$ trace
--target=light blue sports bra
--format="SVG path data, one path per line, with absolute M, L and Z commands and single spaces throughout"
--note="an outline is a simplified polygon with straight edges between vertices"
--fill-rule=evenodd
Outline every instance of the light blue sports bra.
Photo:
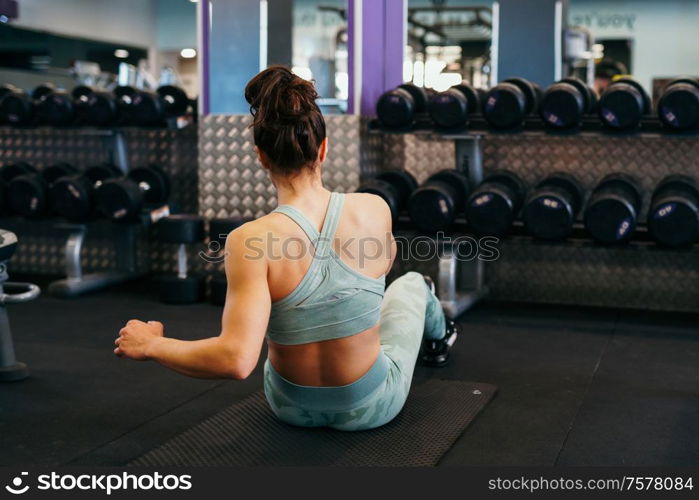
M 377 279 L 363 275 L 349 267 L 333 250 L 333 241 L 344 202 L 344 193 L 331 193 L 324 223 L 320 234 L 302 213 L 290 205 L 281 205 L 274 212 L 281 213 L 292 219 L 306 234 L 315 248 L 314 258 L 302 281 L 289 295 L 272 304 L 267 338 L 276 343 L 287 345 L 303 344 L 347 337 L 369 329 L 378 323 L 385 285 L 385 276 Z

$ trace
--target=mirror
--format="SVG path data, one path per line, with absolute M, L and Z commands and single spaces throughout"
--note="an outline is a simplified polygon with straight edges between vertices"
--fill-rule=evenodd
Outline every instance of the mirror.
M 492 33 L 492 3 L 485 1 L 453 0 L 408 0 L 407 25 L 407 44 L 404 65 L 404 81 L 442 91 L 465 80 L 475 87 L 488 87 L 491 72 L 490 61 L 490 52 Z
M 196 3 L 190 0 L 119 0 L 91 0 L 87 9 L 87 2 L 75 0 L 21 0 L 15 16 L 7 17 L 0 24 L 0 84 L 10 84 L 28 90 L 48 81 L 68 90 L 79 84 L 87 84 L 98 88 L 111 89 L 119 84 L 128 84 L 140 87 L 155 88 L 162 84 L 173 84 L 183 87 L 191 98 L 199 94 L 197 78 L 196 49 Z
M 594 70 L 595 82 L 598 91 L 606 87 L 613 77 L 622 74 L 631 74 L 651 94 L 655 96 L 668 80 L 676 76 L 685 76 L 699 77 L 699 58 L 695 49 L 696 30 L 699 23 L 699 2 L 692 0 L 667 0 L 663 1 L 633 0 L 623 1 L 569 0 L 568 24 L 587 30 L 592 38 L 592 54 L 595 64 Z
M 292 68 L 295 73 L 303 78 L 314 81 L 320 98 L 318 102 L 324 113 L 342 113 L 346 111 L 349 90 L 347 32 L 347 0 L 295 0 L 293 5 Z

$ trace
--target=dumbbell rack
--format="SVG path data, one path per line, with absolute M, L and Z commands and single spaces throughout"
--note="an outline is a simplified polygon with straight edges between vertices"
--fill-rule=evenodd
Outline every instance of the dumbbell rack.
M 148 232 L 141 228 L 99 220 L 85 224 L 66 224 L 60 219 L 27 220 L 14 217 L 2 217 L 2 224 L 19 233 L 21 249 L 13 260 L 12 267 L 15 273 L 57 274 L 65 272 L 65 278 L 52 286 L 51 292 L 65 296 L 82 293 L 151 271 L 166 271 L 170 269 L 170 252 L 148 237 Z M 182 181 L 176 183 L 171 198 L 182 210 L 197 212 L 197 131 L 195 127 L 177 130 L 128 127 L 105 129 L 87 127 L 71 128 L 30 127 L 24 128 L 0 127 L 0 166 L 23 160 L 39 167 L 65 161 L 82 167 L 107 162 L 115 164 L 122 172 L 127 172 L 131 167 L 158 163 L 172 177 Z M 95 273 L 85 274 L 83 267 L 90 267 Z
M 473 185 L 481 181 L 483 173 L 498 169 L 509 169 L 520 175 L 530 188 L 549 173 L 561 170 L 575 174 L 588 194 L 604 175 L 618 171 L 632 174 L 640 180 L 644 194 L 637 233 L 627 246 L 606 247 L 595 244 L 584 231 L 580 220 L 576 223 L 572 237 L 562 242 L 539 242 L 526 235 L 520 221 L 516 222 L 512 235 L 500 241 L 501 258 L 495 262 L 485 264 L 473 262 L 459 264 L 474 270 L 472 275 L 481 277 L 458 288 L 464 296 L 482 296 L 487 292 L 493 300 L 535 302 L 698 312 L 699 308 L 699 263 L 696 245 L 689 249 L 662 249 L 649 240 L 644 223 L 652 191 L 661 178 L 671 173 L 685 173 L 699 178 L 699 136 L 652 132 L 646 133 L 616 134 L 597 131 L 586 131 L 566 134 L 543 131 L 522 131 L 514 133 L 500 133 L 481 130 L 452 132 L 416 131 L 401 134 L 372 130 L 383 137 L 388 157 L 384 155 L 383 168 L 404 168 L 422 179 L 436 170 L 455 167 L 468 175 Z M 452 235 L 470 234 L 463 218 L 457 218 Z M 409 263 L 404 268 L 426 269 L 423 264 Z M 439 258 L 438 275 L 448 265 Z

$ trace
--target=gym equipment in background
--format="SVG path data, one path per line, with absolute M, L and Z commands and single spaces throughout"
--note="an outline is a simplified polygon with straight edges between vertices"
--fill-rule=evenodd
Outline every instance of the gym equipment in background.
M 37 298 L 41 292 L 38 286 L 30 283 L 16 283 L 8 282 L 7 263 L 16 250 L 18 240 L 15 234 L 9 231 L 0 229 L 0 382 L 7 382 L 23 380 L 28 377 L 29 373 L 27 366 L 16 359 L 8 317 L 5 305 L 9 304 L 26 302 Z M 8 289 L 17 293 L 6 293 Z
M 632 78 L 621 78 L 611 83 L 601 95 L 598 106 L 598 113 L 601 121 L 608 128 L 615 130 L 631 130 L 639 127 L 643 116 L 649 114 L 651 109 L 651 102 L 650 98 L 642 86 Z
M 455 170 L 445 169 L 430 176 L 410 197 L 408 203 L 410 218 L 416 228 L 423 232 L 431 233 L 448 229 L 452 224 L 457 214 L 463 211 L 465 201 L 469 188 L 468 180 L 464 174 Z
M 505 170 L 497 170 L 488 175 L 484 179 L 475 189 L 468 198 L 465 205 L 465 212 L 468 224 L 478 236 L 505 236 L 509 231 L 515 218 L 521 209 L 526 192 L 526 186 L 519 176 L 512 172 Z
M 674 131 L 687 131 L 699 129 L 699 81 L 692 78 L 680 78 L 669 83 L 663 90 L 657 104 L 657 110 L 658 116 L 662 123 L 668 128 Z
M 165 203 L 169 197 L 170 191 L 170 178 L 158 165 L 151 165 L 146 167 L 138 167 L 129 171 L 126 176 L 115 179 L 108 179 L 104 181 L 96 188 L 95 197 L 98 208 L 103 215 L 114 220 L 132 221 L 137 218 L 142 209 L 150 206 L 154 206 Z
M 204 241 L 205 231 L 204 220 L 201 216 L 186 214 L 179 214 L 165 217 L 159 220 L 156 226 L 157 237 L 160 242 L 178 244 L 177 261 L 177 274 L 159 276 L 159 297 L 162 302 L 172 304 L 190 304 L 200 301 L 203 295 L 205 282 L 203 276 L 193 276 L 189 274 L 187 251 L 187 245 Z
M 416 115 L 426 112 L 427 108 L 428 96 L 427 90 L 409 83 L 406 83 L 394 89 L 384 93 L 379 99 L 376 106 L 376 110 L 379 121 L 381 125 L 387 128 L 400 129 L 409 127 L 414 124 Z
M 553 84 L 544 92 L 539 109 L 540 115 L 547 126 L 554 129 L 572 129 L 580 126 L 584 116 L 594 112 L 597 104 L 597 96 L 594 90 L 587 85 L 580 79 L 571 77 L 563 79 Z
M 225 242 L 229 233 L 253 219 L 244 217 L 233 217 L 229 218 L 220 218 L 209 220 L 209 250 L 215 254 L 221 254 L 221 250 L 225 249 Z M 222 307 L 225 303 L 227 288 L 227 280 L 224 272 L 215 272 L 211 277 L 209 298 L 211 303 Z M 222 262 L 222 259 L 218 260 L 215 262 Z
M 53 92 L 55 88 L 51 83 L 46 83 L 38 86 L 29 94 L 23 90 L 10 85 L 5 85 L 0 93 L 0 124 L 7 124 L 15 126 L 23 126 L 35 124 L 35 104 L 44 96 Z
M 699 237 L 699 188 L 695 179 L 689 176 L 676 174 L 665 177 L 658 185 L 653 193 L 647 219 L 648 230 L 652 238 L 661 245 L 669 247 L 677 247 L 688 246 L 696 242 Z
M 50 191 L 50 196 L 52 211 L 68 220 L 76 222 L 85 222 L 95 214 L 95 191 L 105 180 L 119 178 L 123 174 L 117 167 L 111 164 L 105 163 L 86 168 L 82 174 L 62 176 L 53 182 Z
M 75 114 L 75 122 L 80 125 L 97 126 L 110 126 L 117 125 L 119 116 L 116 98 L 113 93 L 94 89 L 88 86 L 80 85 L 74 88 L 71 93 L 74 100 Z
M 7 184 L 7 199 L 10 211 L 16 214 L 26 217 L 38 217 L 46 214 L 50 206 L 49 194 L 51 186 L 59 178 L 77 173 L 77 168 L 67 163 L 60 163 L 43 168 L 40 172 L 30 171 L 12 178 Z
M 186 113 L 190 106 L 190 101 L 183 90 L 178 87 L 170 85 L 161 86 L 156 92 L 139 89 L 129 86 L 121 86 L 116 88 L 114 92 L 122 123 L 126 125 L 151 126 L 159 126 L 164 124 L 167 120 L 174 119 Z
M 593 190 L 584 212 L 584 221 L 586 229 L 597 242 L 608 244 L 620 243 L 630 240 L 635 230 L 642 201 L 642 192 L 636 180 L 629 175 L 622 173 L 614 173 L 604 177 Z
M 39 98 L 34 101 L 36 122 L 40 125 L 45 125 L 59 127 L 73 124 L 75 117 L 75 111 L 74 100 L 71 94 L 64 90 L 54 88 L 50 91 L 44 92 Z
M 408 200 L 413 191 L 418 187 L 418 183 L 412 175 L 406 171 L 402 170 L 389 170 L 376 175 L 371 179 L 359 186 L 357 192 L 369 193 L 377 195 L 384 199 L 390 208 L 393 220 L 397 219 L 400 212 L 406 209 Z
M 452 87 L 444 92 L 437 93 L 429 98 L 428 105 L 428 111 L 430 116 L 436 127 L 440 128 L 449 129 L 464 127 L 468 125 L 469 117 L 474 114 L 480 112 L 482 91 L 473 87 L 464 81 L 460 84 Z
M 0 181 L 2 196 L 2 205 L 0 205 L 2 212 L 11 212 L 11 208 L 10 208 L 7 194 L 7 185 L 15 178 L 23 175 L 34 174 L 38 172 L 33 166 L 25 162 L 16 162 L 5 166 L 0 169 Z
M 538 85 L 522 78 L 508 78 L 486 92 L 483 98 L 483 113 L 484 117 L 491 127 L 504 130 L 516 128 L 522 126 L 527 116 L 536 111 L 541 97 L 541 90 Z
M 578 182 L 572 175 L 564 172 L 559 172 L 550 175 L 541 181 L 528 195 L 524 205 L 523 214 L 524 223 L 529 234 L 539 239 L 555 241 L 565 240 L 571 233 L 573 225 L 582 203 L 584 195 L 583 191 Z

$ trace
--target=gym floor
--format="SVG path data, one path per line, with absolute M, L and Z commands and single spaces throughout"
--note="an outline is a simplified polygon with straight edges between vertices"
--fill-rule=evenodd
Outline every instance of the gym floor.
M 655 313 L 483 303 L 461 317 L 464 333 L 456 345 L 451 365 L 441 369 L 416 368 L 415 384 L 434 377 L 492 383 L 499 387 L 498 395 L 441 460 L 440 465 L 699 465 L 699 324 L 697 316 Z M 44 296 L 29 304 L 8 306 L 19 359 L 29 364 L 33 377 L 23 382 L 0 385 L 0 465 L 122 465 L 261 387 L 261 364 L 246 381 L 208 381 L 185 378 L 154 364 L 120 360 L 112 355 L 112 344 L 120 327 L 130 318 L 164 321 L 168 336 L 189 339 L 218 334 L 221 309 L 210 305 L 174 306 L 159 304 L 144 281 L 70 300 L 62 300 Z

